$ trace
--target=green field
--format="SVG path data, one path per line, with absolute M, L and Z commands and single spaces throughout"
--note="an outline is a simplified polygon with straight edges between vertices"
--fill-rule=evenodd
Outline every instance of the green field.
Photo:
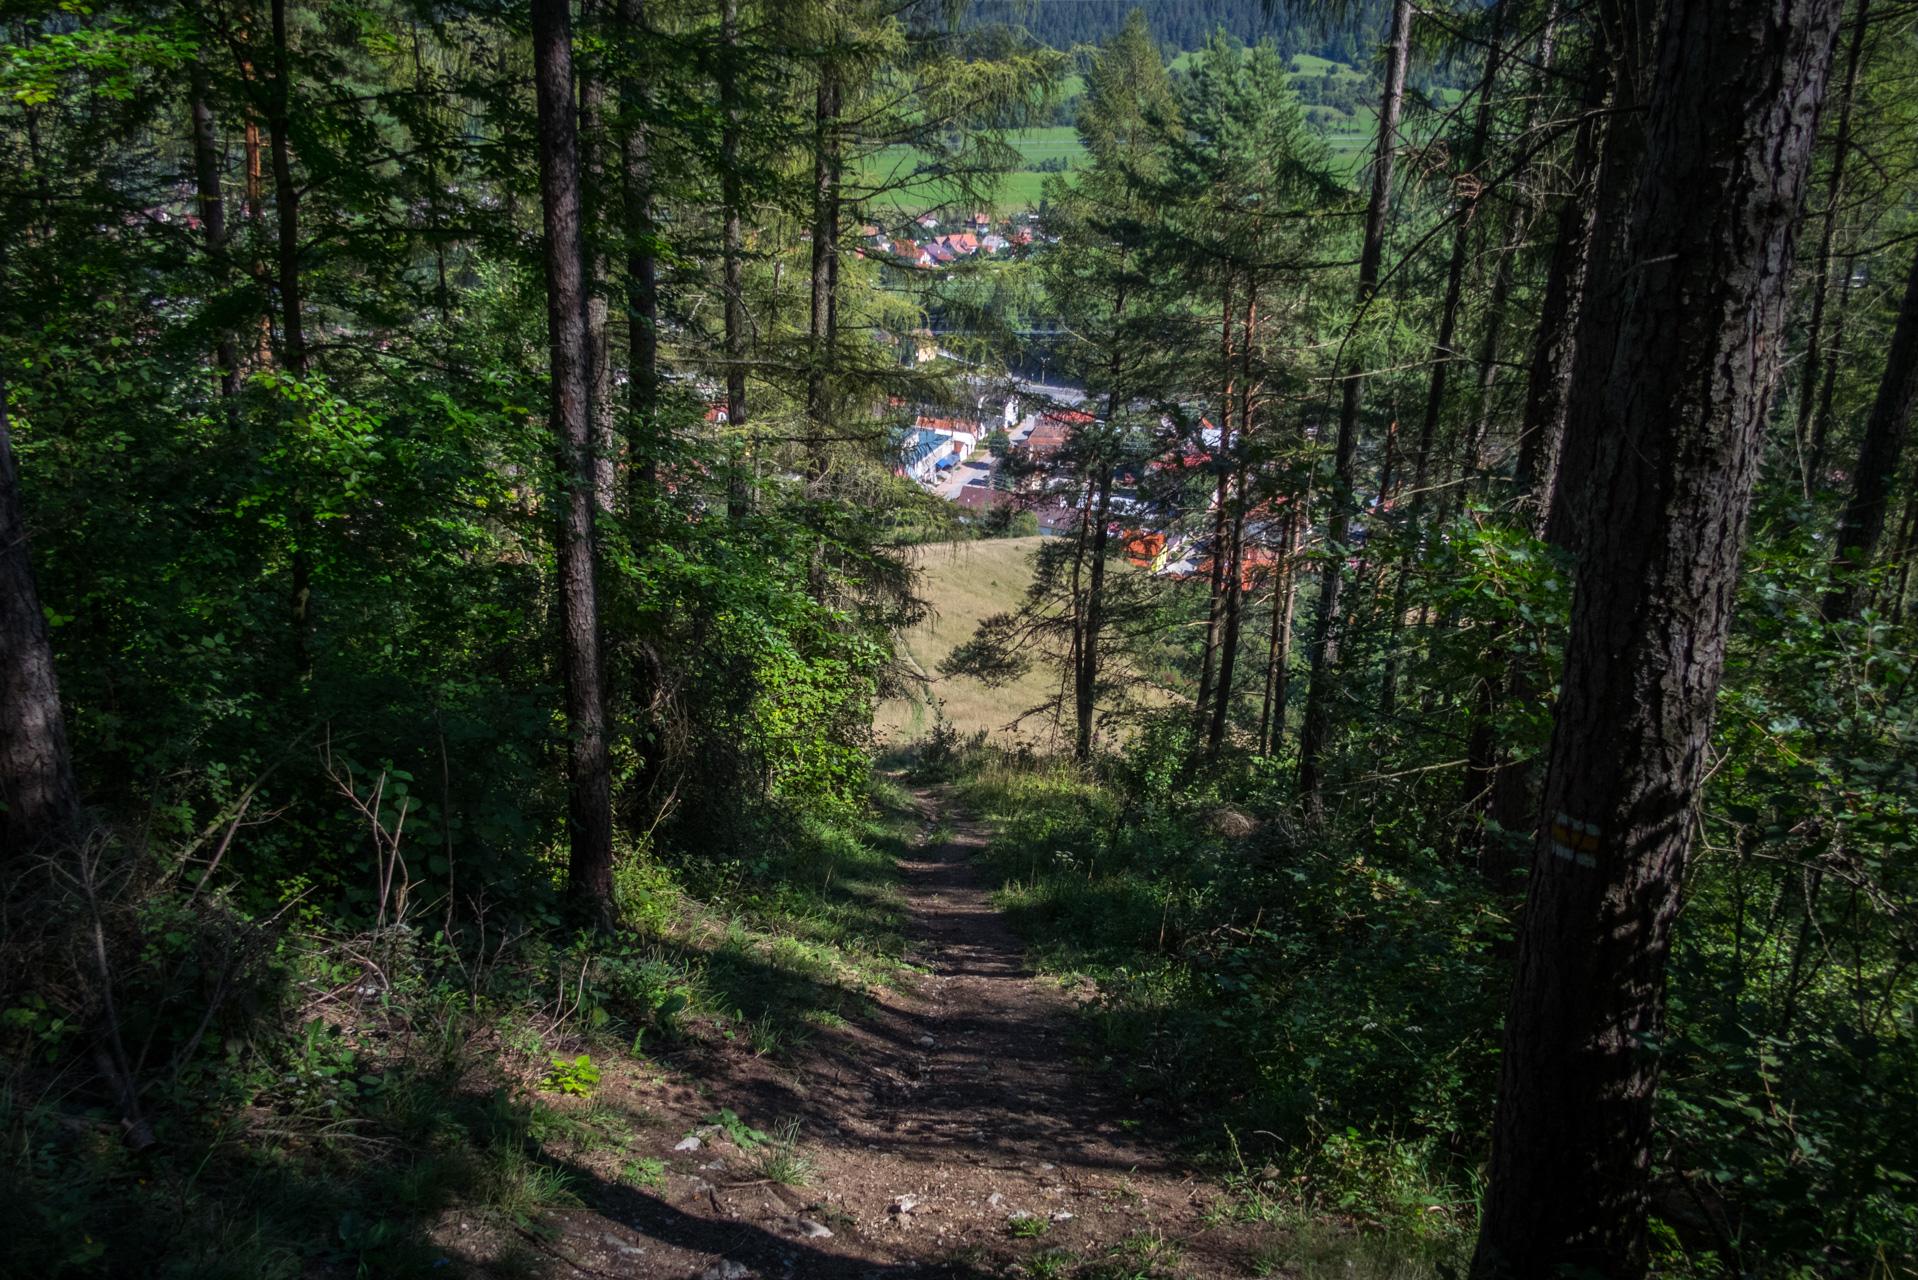
M 1356 176 L 1369 160 L 1374 145 L 1377 115 L 1375 109 L 1361 106 L 1351 117 L 1336 117 L 1325 123 L 1325 136 L 1336 167 L 1348 178 Z M 1074 169 L 1083 163 L 1085 152 L 1074 127 L 1054 126 L 1023 130 L 1010 135 L 1009 140 L 1028 164 L 1062 158 Z M 1050 175 L 1021 169 L 1006 176 L 1000 184 L 996 203 L 1001 213 L 1038 206 L 1045 179 Z M 937 207 L 952 199 L 949 191 L 930 186 L 888 194 L 874 202 L 879 207 L 910 213 Z M 1362 82 L 1366 76 L 1349 66 L 1301 53 L 1292 59 L 1299 69 L 1292 80 L 1321 77 L 1330 70 L 1336 80 Z M 893 148 L 876 157 L 868 173 L 887 172 L 896 166 L 902 173 L 911 171 L 914 154 L 907 148 Z M 1173 70 L 1187 70 L 1195 55 L 1188 52 L 1177 55 L 1169 64 Z M 1077 76 L 1067 78 L 1065 96 L 1071 98 L 1082 92 L 1083 83 Z M 1460 90 L 1444 89 L 1435 94 L 1442 103 L 1453 104 L 1463 96 Z

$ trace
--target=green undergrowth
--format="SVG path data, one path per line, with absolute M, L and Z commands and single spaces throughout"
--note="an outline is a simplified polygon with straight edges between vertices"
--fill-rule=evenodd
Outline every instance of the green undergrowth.
M 1288 1275 L 1427 1276 L 1462 1267 L 1472 1241 L 1490 1141 L 1498 1049 L 1520 893 L 1501 893 L 1480 877 L 1430 796 L 1373 795 L 1307 827 L 1289 801 L 1289 762 L 1195 754 L 1179 725 L 1148 725 L 1123 752 L 1083 765 L 998 751 L 981 741 L 929 743 L 927 770 L 953 783 L 964 806 L 996 832 L 986 859 L 999 880 L 998 901 L 1044 971 L 1085 992 L 1082 1057 L 1120 1074 L 1134 1095 L 1141 1128 L 1180 1131 L 1234 1193 L 1229 1216 L 1272 1225 L 1271 1267 Z M 1700 1277 L 1890 1275 L 1909 1257 L 1918 1210 L 1906 1138 L 1914 1063 L 1910 1005 L 1871 1005 L 1837 963 L 1815 976 L 1803 942 L 1762 973 L 1742 911 L 1762 873 L 1707 848 L 1674 941 L 1652 1183 L 1651 1245 L 1659 1273 Z M 1790 1025 L 1793 1004 L 1833 1009 L 1829 1034 L 1801 1015 L 1797 1032 L 1765 1034 L 1764 979 L 1785 994 L 1778 1025 Z
M 1460 1261 L 1475 1220 L 1478 1165 L 1489 1125 L 1495 1015 L 1504 980 L 1497 950 L 1507 928 L 1496 904 L 1450 860 L 1385 839 L 1351 847 L 1308 837 L 1283 816 L 1271 778 L 1246 765 L 1195 782 L 1164 766 L 1178 746 L 1157 741 L 1094 767 L 967 748 L 945 766 L 968 810 L 995 829 L 988 858 L 1000 881 L 997 900 L 1043 970 L 1096 993 L 1086 1004 L 1082 1050 L 1090 1062 L 1120 1071 L 1147 1122 L 1155 1117 L 1185 1130 L 1235 1193 L 1233 1215 L 1275 1225 L 1270 1266 L 1301 1274 L 1429 1275 Z
M 515 930 L 425 927 L 346 935 L 319 918 L 206 922 L 207 902 L 187 906 L 175 895 L 118 904 L 111 970 L 127 1040 L 148 1023 L 160 1029 L 140 1071 L 141 1112 L 156 1140 L 136 1151 L 124 1138 L 122 1101 L 106 1094 L 76 1037 L 61 1025 L 53 970 L 33 987 L 55 999 L 14 998 L 0 1025 L 5 1064 L 0 1073 L 0 1277 L 264 1277 L 531 1274 L 545 1208 L 592 1201 L 603 1180 L 657 1187 L 664 1166 L 631 1147 L 641 1130 L 664 1121 L 609 1084 L 697 1070 L 710 1054 L 750 1054 L 784 1061 L 814 1038 L 871 1013 L 873 996 L 903 978 L 903 904 L 894 867 L 915 822 L 903 791 L 878 778 L 868 820 L 799 829 L 762 866 L 720 877 L 629 857 L 617 877 L 626 928 L 615 934 L 556 925 Z M 224 994 L 167 978 L 216 966 L 184 932 L 194 922 L 252 940 L 252 960 L 220 969 Z M 205 1020 L 210 1030 L 167 1071 L 152 1069 L 177 1028 Z M 803 1181 L 809 1166 L 794 1133 L 784 1132 L 773 1177 Z

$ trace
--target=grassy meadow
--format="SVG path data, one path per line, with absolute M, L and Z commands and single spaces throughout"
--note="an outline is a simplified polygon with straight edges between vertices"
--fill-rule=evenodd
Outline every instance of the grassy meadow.
M 1007 728 L 1022 712 L 1058 693 L 1057 676 L 1036 670 L 1008 687 L 990 690 L 974 680 L 948 680 L 938 675 L 937 664 L 972 635 L 978 622 L 989 615 L 1016 610 L 1031 579 L 1031 555 L 1043 539 L 1032 537 L 929 545 L 916 551 L 917 565 L 925 574 L 919 590 L 934 605 L 931 618 L 899 639 L 902 659 L 923 683 L 907 698 L 889 699 L 878 707 L 874 724 L 881 736 L 897 742 L 918 738 L 931 731 L 942 715 L 956 730 L 969 735 L 985 729 L 997 739 L 1049 740 L 1053 731 L 1049 717 L 1032 717 L 1014 731 Z

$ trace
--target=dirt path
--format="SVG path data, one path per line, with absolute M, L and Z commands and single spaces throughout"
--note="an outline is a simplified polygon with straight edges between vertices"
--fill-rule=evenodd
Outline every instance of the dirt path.
M 1022 944 L 992 907 L 985 875 L 973 864 L 987 838 L 935 789 L 918 793 L 924 821 L 916 858 L 901 865 L 911 909 L 911 959 L 929 971 L 916 992 L 883 998 L 877 1015 L 837 1034 L 794 1070 L 741 1054 L 712 1056 L 679 1076 L 602 1092 L 601 1106 L 630 1102 L 665 1120 L 615 1159 L 655 1150 L 670 1168 L 661 1187 L 633 1188 L 602 1167 L 580 1167 L 594 1182 L 583 1198 L 595 1209 L 554 1212 L 522 1234 L 539 1257 L 538 1274 L 724 1280 L 765 1277 L 975 1276 L 1030 1273 L 1070 1275 L 1075 1264 L 1118 1263 L 1107 1275 L 1208 1277 L 1246 1274 L 1247 1230 L 1214 1222 L 1217 1191 L 1176 1162 L 1174 1135 L 1143 1136 L 1108 1077 L 1074 1060 L 1071 996 L 1025 969 Z M 800 1119 L 816 1169 L 802 1190 L 753 1178 L 749 1155 L 712 1131 L 696 1151 L 675 1150 L 682 1133 L 723 1106 L 764 1127 L 785 1116 Z M 928 842 L 943 816 L 952 838 Z

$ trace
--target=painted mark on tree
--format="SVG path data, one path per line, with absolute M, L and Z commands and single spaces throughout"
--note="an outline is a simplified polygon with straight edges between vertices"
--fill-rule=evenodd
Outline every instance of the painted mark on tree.
M 1550 830 L 1553 852 L 1560 859 L 1588 868 L 1596 867 L 1596 853 L 1599 847 L 1601 830 L 1598 826 L 1577 820 L 1561 811 L 1555 815 L 1555 820 Z

